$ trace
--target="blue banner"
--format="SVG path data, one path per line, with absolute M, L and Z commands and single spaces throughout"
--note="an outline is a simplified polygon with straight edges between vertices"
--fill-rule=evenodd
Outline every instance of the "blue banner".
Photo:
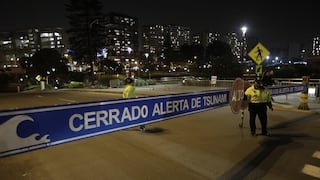
M 305 85 L 301 84 L 297 85 L 293 85 L 279 86 L 275 86 L 269 87 L 270 91 L 271 91 L 271 95 L 274 96 L 289 94 L 303 92 L 305 88 Z
M 223 90 L 221 91 L 206 91 L 194 93 L 188 93 L 156 96 L 128 99 L 123 99 L 72 104 L 53 106 L 47 106 L 14 110 L 0 111 L 0 157 L 14 154 L 68 142 L 129 128 L 143 124 L 148 124 L 171 118 L 198 112 L 230 104 L 229 103 L 229 90 Z

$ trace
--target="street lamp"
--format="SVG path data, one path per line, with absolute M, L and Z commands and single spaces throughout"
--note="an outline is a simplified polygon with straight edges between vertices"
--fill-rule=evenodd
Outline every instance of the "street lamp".
M 94 54 L 92 52 L 92 46 L 91 48 L 92 44 L 91 45 L 92 37 L 92 29 L 94 24 L 99 24 L 99 19 L 94 19 L 93 21 L 89 23 L 88 28 L 88 39 L 89 57 L 91 61 L 92 70 L 93 70 L 93 66 L 95 59 Z M 94 59 L 91 59 L 92 58 Z
M 92 83 L 94 84 L 95 78 L 94 71 L 94 67 L 96 59 L 96 51 L 95 53 L 91 52 L 93 51 L 93 48 L 95 49 L 95 47 L 93 47 L 92 46 L 92 32 L 93 24 L 99 24 L 99 19 L 95 19 L 89 23 L 88 24 L 88 43 L 87 41 L 88 45 L 89 55 L 90 67 L 92 79 Z
M 127 77 L 131 77 L 131 52 L 134 50 L 130 47 L 128 47 L 127 50 L 129 55 L 128 60 L 129 58 L 128 63 L 128 69 L 126 71 L 126 75 Z
M 247 28 L 248 27 L 244 26 L 241 28 L 242 33 L 243 33 L 242 35 L 244 38 L 247 30 Z
M 246 36 L 247 28 L 246 26 L 242 26 L 241 28 L 242 34 L 242 38 L 241 42 L 242 41 L 240 45 L 241 45 L 241 55 L 240 53 L 241 62 L 244 62 L 246 51 Z
M 145 53 L 144 55 L 145 55 L 147 62 L 148 66 L 150 63 L 149 62 L 148 56 L 149 58 L 149 53 Z M 151 67 L 149 65 L 148 70 L 149 80 L 151 79 L 151 73 L 150 75 Z

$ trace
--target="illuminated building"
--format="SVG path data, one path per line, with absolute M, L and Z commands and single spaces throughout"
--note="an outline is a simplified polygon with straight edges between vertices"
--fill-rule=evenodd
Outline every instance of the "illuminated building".
M 36 28 L 31 29 L 19 30 L 11 32 L 0 32 L 0 68 L 2 69 L 11 68 L 15 68 L 19 67 L 19 60 L 23 57 L 32 57 L 35 53 L 41 49 L 48 48 L 57 49 L 62 55 L 65 51 L 66 43 L 65 44 L 64 32 L 62 28 L 44 28 L 40 29 Z

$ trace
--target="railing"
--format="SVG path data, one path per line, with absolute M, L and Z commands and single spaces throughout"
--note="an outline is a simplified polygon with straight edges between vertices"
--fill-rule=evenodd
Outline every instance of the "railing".
M 275 85 L 286 85 L 301 84 L 302 82 L 302 78 L 273 78 L 274 82 L 275 80 Z M 193 86 L 212 86 L 214 85 L 210 84 L 210 80 L 188 80 L 186 84 L 186 85 Z M 235 80 L 217 80 L 215 85 L 213 86 L 220 87 L 232 87 L 233 81 Z M 318 85 L 320 85 L 320 79 L 309 79 L 309 85 L 310 87 L 314 87 Z M 254 80 L 249 80 L 249 82 L 252 82 Z
M 284 85 L 297 84 L 301 84 L 302 82 L 302 78 L 273 78 L 273 79 L 276 83 L 278 85 Z M 309 86 L 315 86 L 320 85 L 320 79 L 309 79 Z

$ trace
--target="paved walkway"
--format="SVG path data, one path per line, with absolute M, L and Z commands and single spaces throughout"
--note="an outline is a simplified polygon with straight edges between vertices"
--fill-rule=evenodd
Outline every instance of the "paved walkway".
M 300 103 L 300 99 L 301 93 L 297 93 L 291 94 L 286 95 L 274 96 L 274 101 L 275 99 L 274 105 L 285 108 L 290 108 L 293 110 L 311 112 L 320 112 L 320 101 L 319 97 L 315 97 L 314 90 L 314 88 L 309 88 L 308 99 L 307 105 L 309 109 L 310 110 L 301 110 L 299 109 Z

